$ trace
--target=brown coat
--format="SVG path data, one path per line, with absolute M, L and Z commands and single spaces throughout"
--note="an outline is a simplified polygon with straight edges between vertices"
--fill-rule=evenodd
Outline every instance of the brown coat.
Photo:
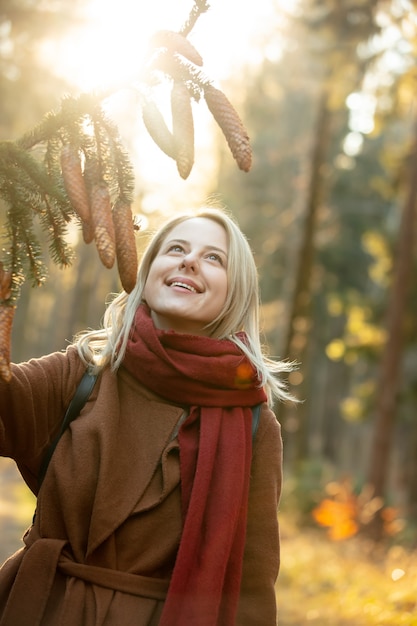
M 64 434 L 55 452 L 39 494 L 35 522 L 24 537 L 25 546 L 8 560 L 0 571 L 0 626 L 157 626 L 181 534 L 179 451 L 174 429 L 184 410 L 173 405 L 147 391 L 121 367 L 117 375 L 104 371 L 80 415 Z M 0 453 L 15 459 L 24 478 L 33 491 L 37 491 L 37 476 L 43 453 L 58 430 L 60 422 L 84 370 L 75 348 L 71 346 L 66 353 L 57 353 L 13 367 L 14 378 L 10 384 L 0 383 Z M 253 453 L 247 534 L 237 626 L 272 626 L 276 625 L 275 584 L 279 566 L 279 543 L 277 509 L 281 486 L 281 445 L 280 429 L 273 413 L 264 405 Z

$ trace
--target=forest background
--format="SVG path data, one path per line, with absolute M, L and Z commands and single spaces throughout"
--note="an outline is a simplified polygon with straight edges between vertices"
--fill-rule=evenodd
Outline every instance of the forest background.
M 405 564 L 389 571 L 416 573 L 415 558 L 417 518 L 417 289 L 416 277 L 417 135 L 417 7 L 409 0 L 302 0 L 247 3 L 212 1 L 210 11 L 201 17 L 190 38 L 203 57 L 205 70 L 219 83 L 239 113 L 252 141 L 253 164 L 249 173 L 238 170 L 219 129 L 202 102 L 194 102 L 196 141 L 195 165 L 187 180 L 180 179 L 174 162 L 161 152 L 145 132 L 135 92 L 126 88 L 141 66 L 142 45 L 155 29 L 179 29 L 193 2 L 158 3 L 145 32 L 140 8 L 128 16 L 128 2 L 0 0 L 0 140 L 16 140 L 62 103 L 62 97 L 100 88 L 114 76 L 105 108 L 114 121 L 134 165 L 136 181 L 133 210 L 142 225 L 137 237 L 139 253 L 149 232 L 170 214 L 209 201 L 227 206 L 249 238 L 260 273 L 264 338 L 273 356 L 298 361 L 299 369 L 290 375 L 289 385 L 303 403 L 276 407 L 283 429 L 286 477 L 282 509 L 289 538 L 297 527 L 309 539 L 302 548 L 324 538 L 347 543 L 352 537 L 387 550 L 401 546 Z M 50 261 L 47 281 L 39 288 L 23 285 L 13 326 L 12 361 L 21 361 L 63 348 L 78 331 L 100 325 L 107 296 L 121 289 L 117 269 L 104 270 L 93 247 L 85 245 L 77 228 L 69 228 L 69 239 L 77 254 L 70 268 L 60 269 Z M 3 559 L 19 546 L 19 531 L 30 523 L 31 500 L 24 493 L 13 464 L 1 459 L 0 514 Z M 331 624 L 414 624 L 408 594 L 394 621 L 353 618 Z M 286 624 L 327 623 L 314 607 L 309 619 L 287 618 Z M 102 40 L 92 34 L 101 25 Z M 4 495 L 13 482 L 13 497 Z M 105 11 L 111 18 L 103 28 Z

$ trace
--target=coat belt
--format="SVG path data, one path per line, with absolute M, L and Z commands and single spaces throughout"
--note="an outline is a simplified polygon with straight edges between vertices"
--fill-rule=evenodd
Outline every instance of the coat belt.
M 165 600 L 169 584 L 169 580 L 148 577 L 111 569 L 76 563 L 62 552 L 68 541 L 56 539 L 42 538 L 36 540 L 26 551 L 22 560 L 0 622 L 0 626 L 39 626 L 41 622 L 52 588 L 57 570 L 65 575 L 83 580 L 88 583 L 134 595 L 157 600 Z
M 168 580 L 143 576 L 112 569 L 77 563 L 62 556 L 59 561 L 58 568 L 64 575 L 75 577 L 89 583 L 114 590 L 151 599 L 160 600 L 165 600 L 169 584 Z

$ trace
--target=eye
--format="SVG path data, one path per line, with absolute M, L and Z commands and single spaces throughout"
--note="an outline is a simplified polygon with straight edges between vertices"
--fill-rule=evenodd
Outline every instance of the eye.
M 184 250 L 184 248 L 179 244 L 174 244 L 170 246 L 169 246 L 167 250 L 167 252 L 183 252 Z
M 219 263 L 220 265 L 224 265 L 223 258 L 219 254 L 212 252 L 207 255 L 207 257 L 208 259 Z

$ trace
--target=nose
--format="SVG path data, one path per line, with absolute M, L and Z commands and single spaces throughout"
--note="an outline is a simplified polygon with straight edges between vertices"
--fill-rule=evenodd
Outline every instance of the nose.
M 179 267 L 188 269 L 192 271 L 196 271 L 198 268 L 198 260 L 196 254 L 192 252 L 190 252 L 184 256 Z

